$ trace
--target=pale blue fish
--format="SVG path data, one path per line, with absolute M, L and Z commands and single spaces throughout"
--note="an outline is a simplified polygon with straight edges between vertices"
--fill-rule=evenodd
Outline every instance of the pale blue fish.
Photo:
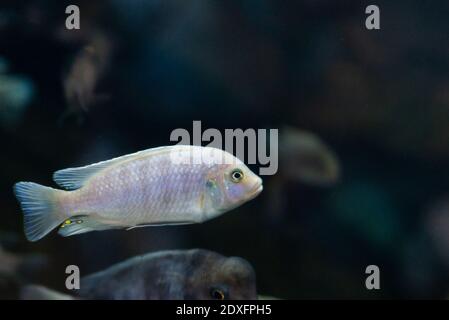
M 59 190 L 29 182 L 20 182 L 14 185 L 14 192 L 20 203 L 24 214 L 25 233 L 28 240 L 36 242 L 60 224 L 59 232 L 63 237 L 98 230 L 118 228 L 131 228 L 139 226 L 200 223 L 218 216 L 256 197 L 262 190 L 262 179 L 252 172 L 243 162 L 223 150 L 208 147 L 176 145 L 150 149 L 83 167 L 66 169 L 55 172 L 53 177 L 56 183 L 70 191 Z

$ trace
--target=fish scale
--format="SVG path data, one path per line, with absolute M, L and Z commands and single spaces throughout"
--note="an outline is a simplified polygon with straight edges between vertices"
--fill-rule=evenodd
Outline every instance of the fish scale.
M 93 202 L 88 202 L 88 206 L 100 216 L 107 218 L 131 219 L 133 223 L 139 223 L 151 222 L 155 218 L 159 218 L 168 213 L 177 213 L 173 218 L 191 218 L 180 216 L 198 210 L 197 204 L 200 194 L 204 173 L 203 167 L 199 165 L 189 166 L 184 164 L 172 165 L 168 155 L 163 155 L 149 161 L 140 161 L 136 164 L 131 162 L 106 170 L 91 180 L 92 188 L 88 183 L 83 191 L 90 200 L 90 194 L 95 194 Z M 96 191 L 99 187 L 108 190 L 101 195 Z M 83 194 L 78 201 L 83 202 Z M 146 199 L 146 201 L 140 201 L 140 197 Z M 113 199 L 109 202 L 104 199 Z M 135 177 L 140 175 L 141 179 Z

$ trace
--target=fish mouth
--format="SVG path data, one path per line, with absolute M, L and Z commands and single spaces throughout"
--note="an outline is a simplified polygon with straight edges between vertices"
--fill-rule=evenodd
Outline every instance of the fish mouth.
M 263 187 L 262 183 L 260 183 L 256 185 L 249 194 L 248 196 L 248 200 L 251 200 L 254 199 L 261 191 L 262 193 Z

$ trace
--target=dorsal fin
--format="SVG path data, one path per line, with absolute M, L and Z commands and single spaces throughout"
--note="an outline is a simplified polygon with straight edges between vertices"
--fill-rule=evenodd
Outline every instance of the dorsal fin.
M 118 157 L 112 159 L 81 167 L 71 168 L 61 170 L 54 172 L 53 176 L 53 180 L 60 186 L 66 189 L 71 190 L 77 189 L 83 186 L 86 181 L 91 177 L 102 170 L 109 167 L 122 162 L 144 156 L 144 155 L 157 154 L 161 151 L 167 151 L 171 150 L 173 146 L 165 146 L 161 147 L 153 148 L 141 151 L 131 154 Z

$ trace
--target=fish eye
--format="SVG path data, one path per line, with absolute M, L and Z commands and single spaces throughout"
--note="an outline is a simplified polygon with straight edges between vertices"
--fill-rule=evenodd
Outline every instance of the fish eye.
M 210 292 L 210 295 L 212 299 L 219 300 L 223 300 L 227 299 L 227 295 L 224 290 L 223 290 L 219 288 L 212 288 Z
M 234 183 L 238 183 L 243 179 L 244 175 L 241 169 L 235 168 L 231 173 L 231 179 Z

